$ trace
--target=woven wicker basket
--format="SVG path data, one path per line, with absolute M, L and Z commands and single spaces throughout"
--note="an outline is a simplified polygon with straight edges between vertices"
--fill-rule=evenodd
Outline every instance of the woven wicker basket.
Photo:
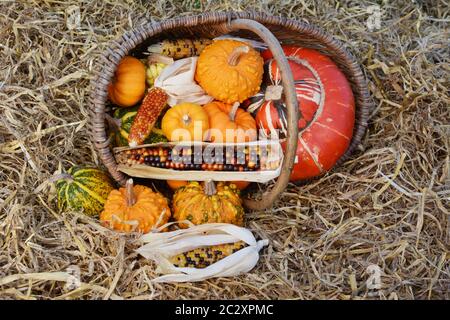
M 202 14 L 197 16 L 185 17 L 167 20 L 157 23 L 149 23 L 127 32 L 120 38 L 112 42 L 94 67 L 94 76 L 91 82 L 90 109 L 90 127 L 93 142 L 103 163 L 117 182 L 124 184 L 127 178 L 123 173 L 117 170 L 117 165 L 110 147 L 110 141 L 105 122 L 105 106 L 107 99 L 107 88 L 121 59 L 129 53 L 137 54 L 143 51 L 148 45 L 165 38 L 198 37 L 212 38 L 228 33 L 232 33 L 244 38 L 261 39 L 266 43 L 271 50 L 281 71 L 288 117 L 288 132 L 286 152 L 280 175 L 273 187 L 264 194 L 260 200 L 244 199 L 244 203 L 247 208 L 254 210 L 260 210 L 271 206 L 276 199 L 286 188 L 293 165 L 297 146 L 298 128 L 297 130 L 298 106 L 294 86 L 293 77 L 286 59 L 279 43 L 292 44 L 315 49 L 329 56 L 339 67 L 343 71 L 350 83 L 355 97 L 356 107 L 356 117 L 353 137 L 349 147 L 337 164 L 344 162 L 361 141 L 366 129 L 369 112 L 373 107 L 369 95 L 366 80 L 356 60 L 349 52 L 345 50 L 342 44 L 331 36 L 315 26 L 284 18 L 253 12 L 215 12 Z

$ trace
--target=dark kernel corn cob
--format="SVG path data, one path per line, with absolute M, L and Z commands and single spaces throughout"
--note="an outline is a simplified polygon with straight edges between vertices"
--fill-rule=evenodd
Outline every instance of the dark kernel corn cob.
M 196 56 L 198 56 L 206 46 L 212 43 L 213 41 L 209 39 L 202 38 L 200 39 L 187 39 L 167 40 L 157 43 L 148 47 L 148 52 L 155 53 L 174 58 L 174 59 L 178 59 Z
M 247 246 L 245 242 L 239 240 L 239 242 L 227 244 L 210 246 L 208 247 L 198 248 L 175 256 L 170 258 L 169 261 L 177 267 L 186 267 L 201 268 L 205 268 L 214 263 L 234 253 Z
M 136 146 L 142 144 L 149 135 L 159 116 L 166 104 L 168 99 L 168 95 L 161 89 L 156 87 L 149 90 L 147 94 L 144 98 L 139 108 L 131 126 L 129 135 L 128 136 L 128 142 L 130 146 Z
M 210 150 L 206 153 L 206 148 L 200 149 L 193 147 L 189 147 L 177 148 L 160 146 L 158 147 L 146 147 L 130 150 L 122 151 L 116 155 L 116 161 L 120 164 L 131 166 L 138 164 L 161 168 L 180 170 L 226 171 L 241 171 L 239 172 L 262 170 L 275 170 L 280 164 L 279 160 L 269 162 L 259 149 L 255 147 L 246 147 L 238 152 L 237 150 L 230 151 L 225 148 L 214 148 L 214 152 Z

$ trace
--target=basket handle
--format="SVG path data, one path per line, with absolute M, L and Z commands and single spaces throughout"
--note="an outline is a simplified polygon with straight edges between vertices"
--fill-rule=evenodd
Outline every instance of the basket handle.
M 288 185 L 296 154 L 298 139 L 298 119 L 299 115 L 297 98 L 295 89 L 293 76 L 287 59 L 280 44 L 274 35 L 263 25 L 253 20 L 245 19 L 235 19 L 225 24 L 225 28 L 232 31 L 243 29 L 251 31 L 258 35 L 268 46 L 272 53 L 279 69 L 280 70 L 287 110 L 287 141 L 284 159 L 282 166 L 280 175 L 272 189 L 263 196 L 261 200 L 244 199 L 244 205 L 251 210 L 262 210 L 270 207 Z

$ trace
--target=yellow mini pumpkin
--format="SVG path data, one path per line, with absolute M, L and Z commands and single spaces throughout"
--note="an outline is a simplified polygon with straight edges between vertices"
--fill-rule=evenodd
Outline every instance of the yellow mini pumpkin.
M 191 103 L 182 103 L 169 109 L 165 114 L 162 120 L 161 127 L 164 135 L 171 141 L 203 141 L 205 133 L 209 128 L 209 124 L 208 115 L 204 109 L 199 105 Z
M 203 50 L 199 57 L 196 70 L 195 79 L 208 94 L 216 99 L 229 104 L 236 102 L 242 102 L 259 91 L 262 80 L 263 72 L 263 59 L 258 52 L 245 43 L 234 40 L 217 40 Z
M 122 107 L 130 107 L 136 104 L 144 97 L 146 85 L 146 74 L 145 65 L 140 60 L 130 56 L 125 56 L 120 62 L 115 73 L 114 78 L 108 89 L 109 99 L 115 104 Z
M 175 193 L 173 199 L 173 216 L 176 221 L 190 220 L 193 224 L 214 223 L 229 223 L 241 226 L 243 225 L 244 211 L 237 187 L 233 184 L 229 185 L 219 181 L 217 185 L 212 181 L 208 181 L 201 184 L 198 182 L 193 181 L 184 186 L 179 188 Z
M 133 180 L 129 179 L 126 184 L 126 187 L 111 191 L 104 206 L 104 210 L 100 215 L 100 220 L 103 224 L 116 230 L 128 232 L 135 231 L 145 233 L 149 232 L 152 228 L 156 228 L 161 226 L 168 222 L 171 214 L 167 199 L 157 192 L 153 192 L 150 188 L 140 185 L 133 186 Z

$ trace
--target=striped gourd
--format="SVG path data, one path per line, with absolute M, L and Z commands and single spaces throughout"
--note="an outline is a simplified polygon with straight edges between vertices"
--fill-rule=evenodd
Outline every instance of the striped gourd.
M 97 216 L 103 209 L 104 204 L 109 194 L 114 188 L 112 181 L 106 173 L 98 169 L 92 168 L 86 168 L 75 166 L 68 170 L 68 172 L 60 175 L 60 179 L 56 183 L 58 206 L 61 210 L 70 209 L 79 211 L 83 210 L 84 213 L 90 216 Z
M 226 244 L 197 248 L 193 250 L 182 253 L 170 258 L 169 261 L 177 267 L 205 268 L 214 263 L 228 256 L 247 246 L 244 241 L 238 241 L 238 242 Z

